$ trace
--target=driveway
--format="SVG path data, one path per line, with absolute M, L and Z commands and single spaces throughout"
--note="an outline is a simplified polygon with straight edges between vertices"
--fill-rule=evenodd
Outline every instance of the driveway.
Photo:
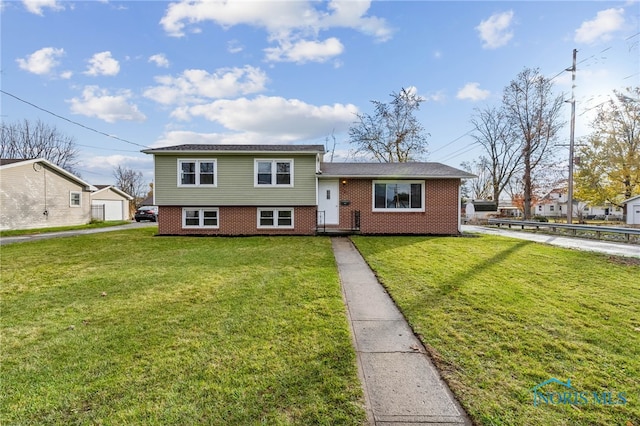
M 498 235 L 549 244 L 562 247 L 587 251 L 599 252 L 612 255 L 640 258 L 640 245 L 634 244 L 608 242 L 604 241 L 579 238 L 574 238 L 537 233 L 502 229 L 482 226 L 462 225 L 462 231 L 469 233 L 478 233 Z
M 75 230 L 56 232 L 44 233 L 0 238 L 0 245 L 4 245 L 13 243 L 39 240 L 60 237 L 64 237 L 89 234 L 122 230 L 145 227 L 157 226 L 157 222 L 131 222 L 131 223 L 123 225 L 101 228 L 96 228 L 80 230 Z

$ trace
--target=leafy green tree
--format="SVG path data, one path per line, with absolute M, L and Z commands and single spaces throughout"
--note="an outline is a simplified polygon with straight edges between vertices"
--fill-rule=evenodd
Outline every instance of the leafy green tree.
M 607 102 L 599 106 L 597 115 L 592 123 L 593 132 L 583 141 L 583 145 L 578 150 L 579 164 L 574 178 L 577 198 L 595 205 L 605 205 L 609 203 L 620 207 L 622 201 L 640 193 L 640 87 L 626 88 L 626 92 L 614 91 L 614 96 Z

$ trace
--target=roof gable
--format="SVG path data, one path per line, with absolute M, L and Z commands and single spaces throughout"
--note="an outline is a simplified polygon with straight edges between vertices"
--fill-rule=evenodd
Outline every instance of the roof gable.
M 62 168 L 43 158 L 38 158 L 34 159 L 27 159 L 23 160 L 15 159 L 4 159 L 0 160 L 0 170 L 21 166 L 40 164 L 59 173 L 69 179 L 83 186 L 90 191 L 96 191 L 97 188 L 73 174 Z
M 134 197 L 128 194 L 123 191 L 112 185 L 95 185 L 96 190 L 92 195 L 92 197 L 102 192 L 112 191 L 123 197 L 128 199 L 129 200 L 133 200 Z

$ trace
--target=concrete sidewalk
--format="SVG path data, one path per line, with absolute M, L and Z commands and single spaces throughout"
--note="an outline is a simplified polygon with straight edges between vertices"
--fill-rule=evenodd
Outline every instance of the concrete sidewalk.
M 482 233 L 486 234 L 497 235 L 549 244 L 561 247 L 586 251 L 600 252 L 605 254 L 640 258 L 640 245 L 634 244 L 613 242 L 551 235 L 543 233 L 538 233 L 483 226 L 462 225 L 462 231 L 469 233 Z
M 469 419 L 437 372 L 420 341 L 416 338 L 408 324 L 392 300 L 349 239 L 336 237 L 331 240 L 342 284 L 343 294 L 346 305 L 357 355 L 359 372 L 364 391 L 368 418 L 371 425 L 471 425 Z

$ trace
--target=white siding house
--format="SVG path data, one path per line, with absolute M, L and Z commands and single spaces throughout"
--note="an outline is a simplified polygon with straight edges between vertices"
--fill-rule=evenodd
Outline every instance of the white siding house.
M 85 224 L 91 222 L 91 192 L 97 189 L 93 186 L 65 170 L 44 159 L 19 160 L 11 159 L 1 159 L 0 164 L 0 230 L 30 229 Z
M 640 225 L 640 195 L 633 197 L 626 200 L 622 203 L 626 204 L 626 223 L 629 225 Z

